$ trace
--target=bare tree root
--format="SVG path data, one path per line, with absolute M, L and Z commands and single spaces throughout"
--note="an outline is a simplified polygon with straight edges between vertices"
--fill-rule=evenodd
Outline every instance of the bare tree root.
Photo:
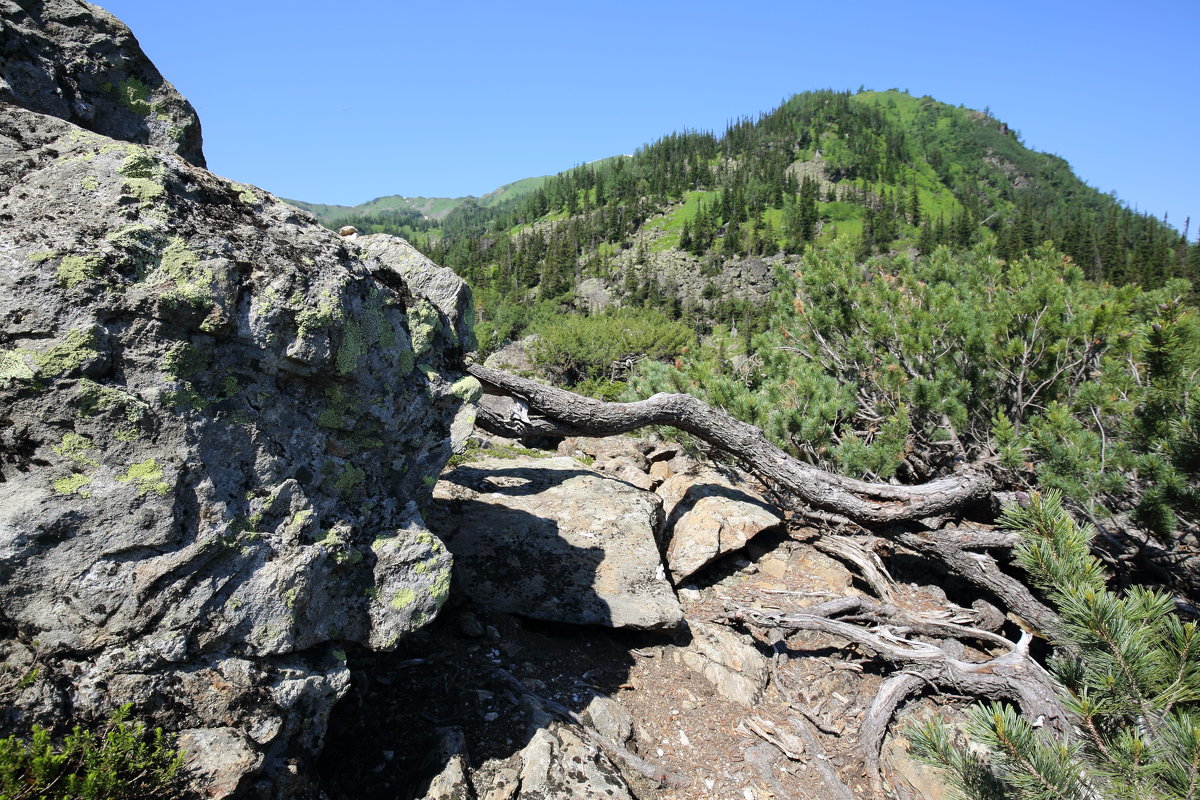
M 957 474 L 916 486 L 871 483 L 835 475 L 793 458 L 767 440 L 760 430 L 685 394 L 658 394 L 646 400 L 630 403 L 607 403 L 541 384 L 473 363 L 467 370 L 482 383 L 522 401 L 498 431 L 492 414 L 478 414 L 477 423 L 486 430 L 512 437 L 514 429 L 526 424 L 530 433 L 541 434 L 546 431 L 532 422 L 531 412 L 549 420 L 557 432 L 593 436 L 612 436 L 648 426 L 671 425 L 737 457 L 763 478 L 778 485 L 809 505 L 834 512 L 861 523 L 880 524 L 919 519 L 957 510 L 967 504 L 989 496 L 995 483 L 981 465 L 963 465 Z
M 1065 735 L 1070 729 L 1051 676 L 1028 654 L 1033 635 L 1025 631 L 1015 644 L 993 633 L 946 621 L 917 619 L 892 605 L 861 598 L 841 598 L 787 614 L 772 613 L 744 606 L 734 606 L 715 621 L 790 632 L 815 631 L 845 639 L 897 670 L 884 684 L 868 712 L 859 734 L 859 747 L 869 779 L 879 786 L 880 749 L 888 726 L 897 706 L 923 684 L 977 697 L 1008 700 L 1017 703 L 1025 715 Z M 982 662 L 969 662 L 953 656 L 941 646 L 904 637 L 912 634 L 950 638 L 973 638 L 1004 646 L 1007 652 Z M 870 631 L 861 625 L 862 621 L 875 624 Z

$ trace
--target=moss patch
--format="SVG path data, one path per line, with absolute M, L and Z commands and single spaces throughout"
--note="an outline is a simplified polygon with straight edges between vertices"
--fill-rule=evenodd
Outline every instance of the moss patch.
M 466 403 L 472 403 L 479 399 L 483 391 L 482 385 L 477 379 L 472 376 L 466 376 L 453 384 L 450 389 L 451 394 Z
M 161 496 L 167 495 L 171 489 L 170 485 L 164 480 L 164 473 L 154 458 L 141 462 L 132 464 L 124 474 L 117 478 L 122 482 L 135 482 L 139 496 L 152 491 Z
M 333 486 L 338 492 L 344 496 L 352 494 L 363 482 L 365 478 L 365 471 L 356 467 L 349 467 L 335 480 Z

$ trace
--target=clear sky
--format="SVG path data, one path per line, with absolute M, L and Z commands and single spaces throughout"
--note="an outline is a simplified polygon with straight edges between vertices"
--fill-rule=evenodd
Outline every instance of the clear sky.
M 1020 132 L 1026 145 L 1065 157 L 1087 183 L 1180 226 L 1192 215 L 1191 239 L 1200 227 L 1200 106 L 1193 93 L 1200 70 L 1195 0 L 1148 2 L 947 2 L 669 1 L 427 2 L 368 0 L 335 4 L 307 0 L 103 0 L 99 3 L 130 25 L 148 55 L 200 111 L 210 170 L 293 199 L 352 205 L 383 195 L 457 196 L 482 194 L 506 183 L 634 149 L 676 129 L 722 130 L 727 120 L 768 110 L 793 93 L 811 89 L 897 88 L 990 112 Z

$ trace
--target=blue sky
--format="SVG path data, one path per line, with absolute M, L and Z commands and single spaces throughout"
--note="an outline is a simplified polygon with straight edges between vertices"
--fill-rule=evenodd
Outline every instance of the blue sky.
M 388 194 L 440 196 L 478 195 L 521 177 L 558 172 L 575 164 L 625 152 L 680 128 L 722 130 L 727 120 L 768 110 L 791 94 L 809 89 L 897 88 L 990 112 L 1020 132 L 1026 145 L 1065 157 L 1084 181 L 1179 226 L 1191 214 L 1191 239 L 1200 227 L 1200 105 L 1192 94 L 1200 68 L 1196 5 L 1188 2 L 821 2 L 624 2 L 348 2 L 341 6 L 307 0 L 101 0 L 101 4 L 131 26 L 147 54 L 200 111 L 210 169 L 286 197 L 350 205 Z

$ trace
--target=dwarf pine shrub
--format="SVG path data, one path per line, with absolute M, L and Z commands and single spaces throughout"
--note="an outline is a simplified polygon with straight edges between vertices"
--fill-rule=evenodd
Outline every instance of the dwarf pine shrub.
M 1171 595 L 1136 585 L 1118 593 L 1108 589 L 1102 564 L 1090 554 L 1091 527 L 1077 524 L 1064 509 L 1059 494 L 1035 494 L 1026 507 L 1008 509 L 1002 523 L 1022 535 L 1016 558 L 1056 608 L 1062 620 L 1057 630 L 1049 631 L 1057 650 L 1049 668 L 1063 688 L 1062 702 L 1076 728 L 1069 740 L 1058 739 L 1005 704 L 993 703 L 972 708 L 964 733 L 980 749 L 960 746 L 945 725 L 934 721 L 907 731 L 917 757 L 941 769 L 962 797 L 988 799 L 1194 798 L 1200 789 L 1200 630 L 1195 623 L 1180 621 Z
M 35 724 L 28 737 L 11 736 L 0 740 L 0 799 L 9 800 L 32 798 L 43 800 L 168 800 L 185 797 L 182 769 L 183 757 L 160 727 L 150 733 L 143 724 L 129 721 L 130 706 L 125 706 L 115 712 L 98 732 L 77 726 L 59 742 L 55 741 L 50 731 Z

